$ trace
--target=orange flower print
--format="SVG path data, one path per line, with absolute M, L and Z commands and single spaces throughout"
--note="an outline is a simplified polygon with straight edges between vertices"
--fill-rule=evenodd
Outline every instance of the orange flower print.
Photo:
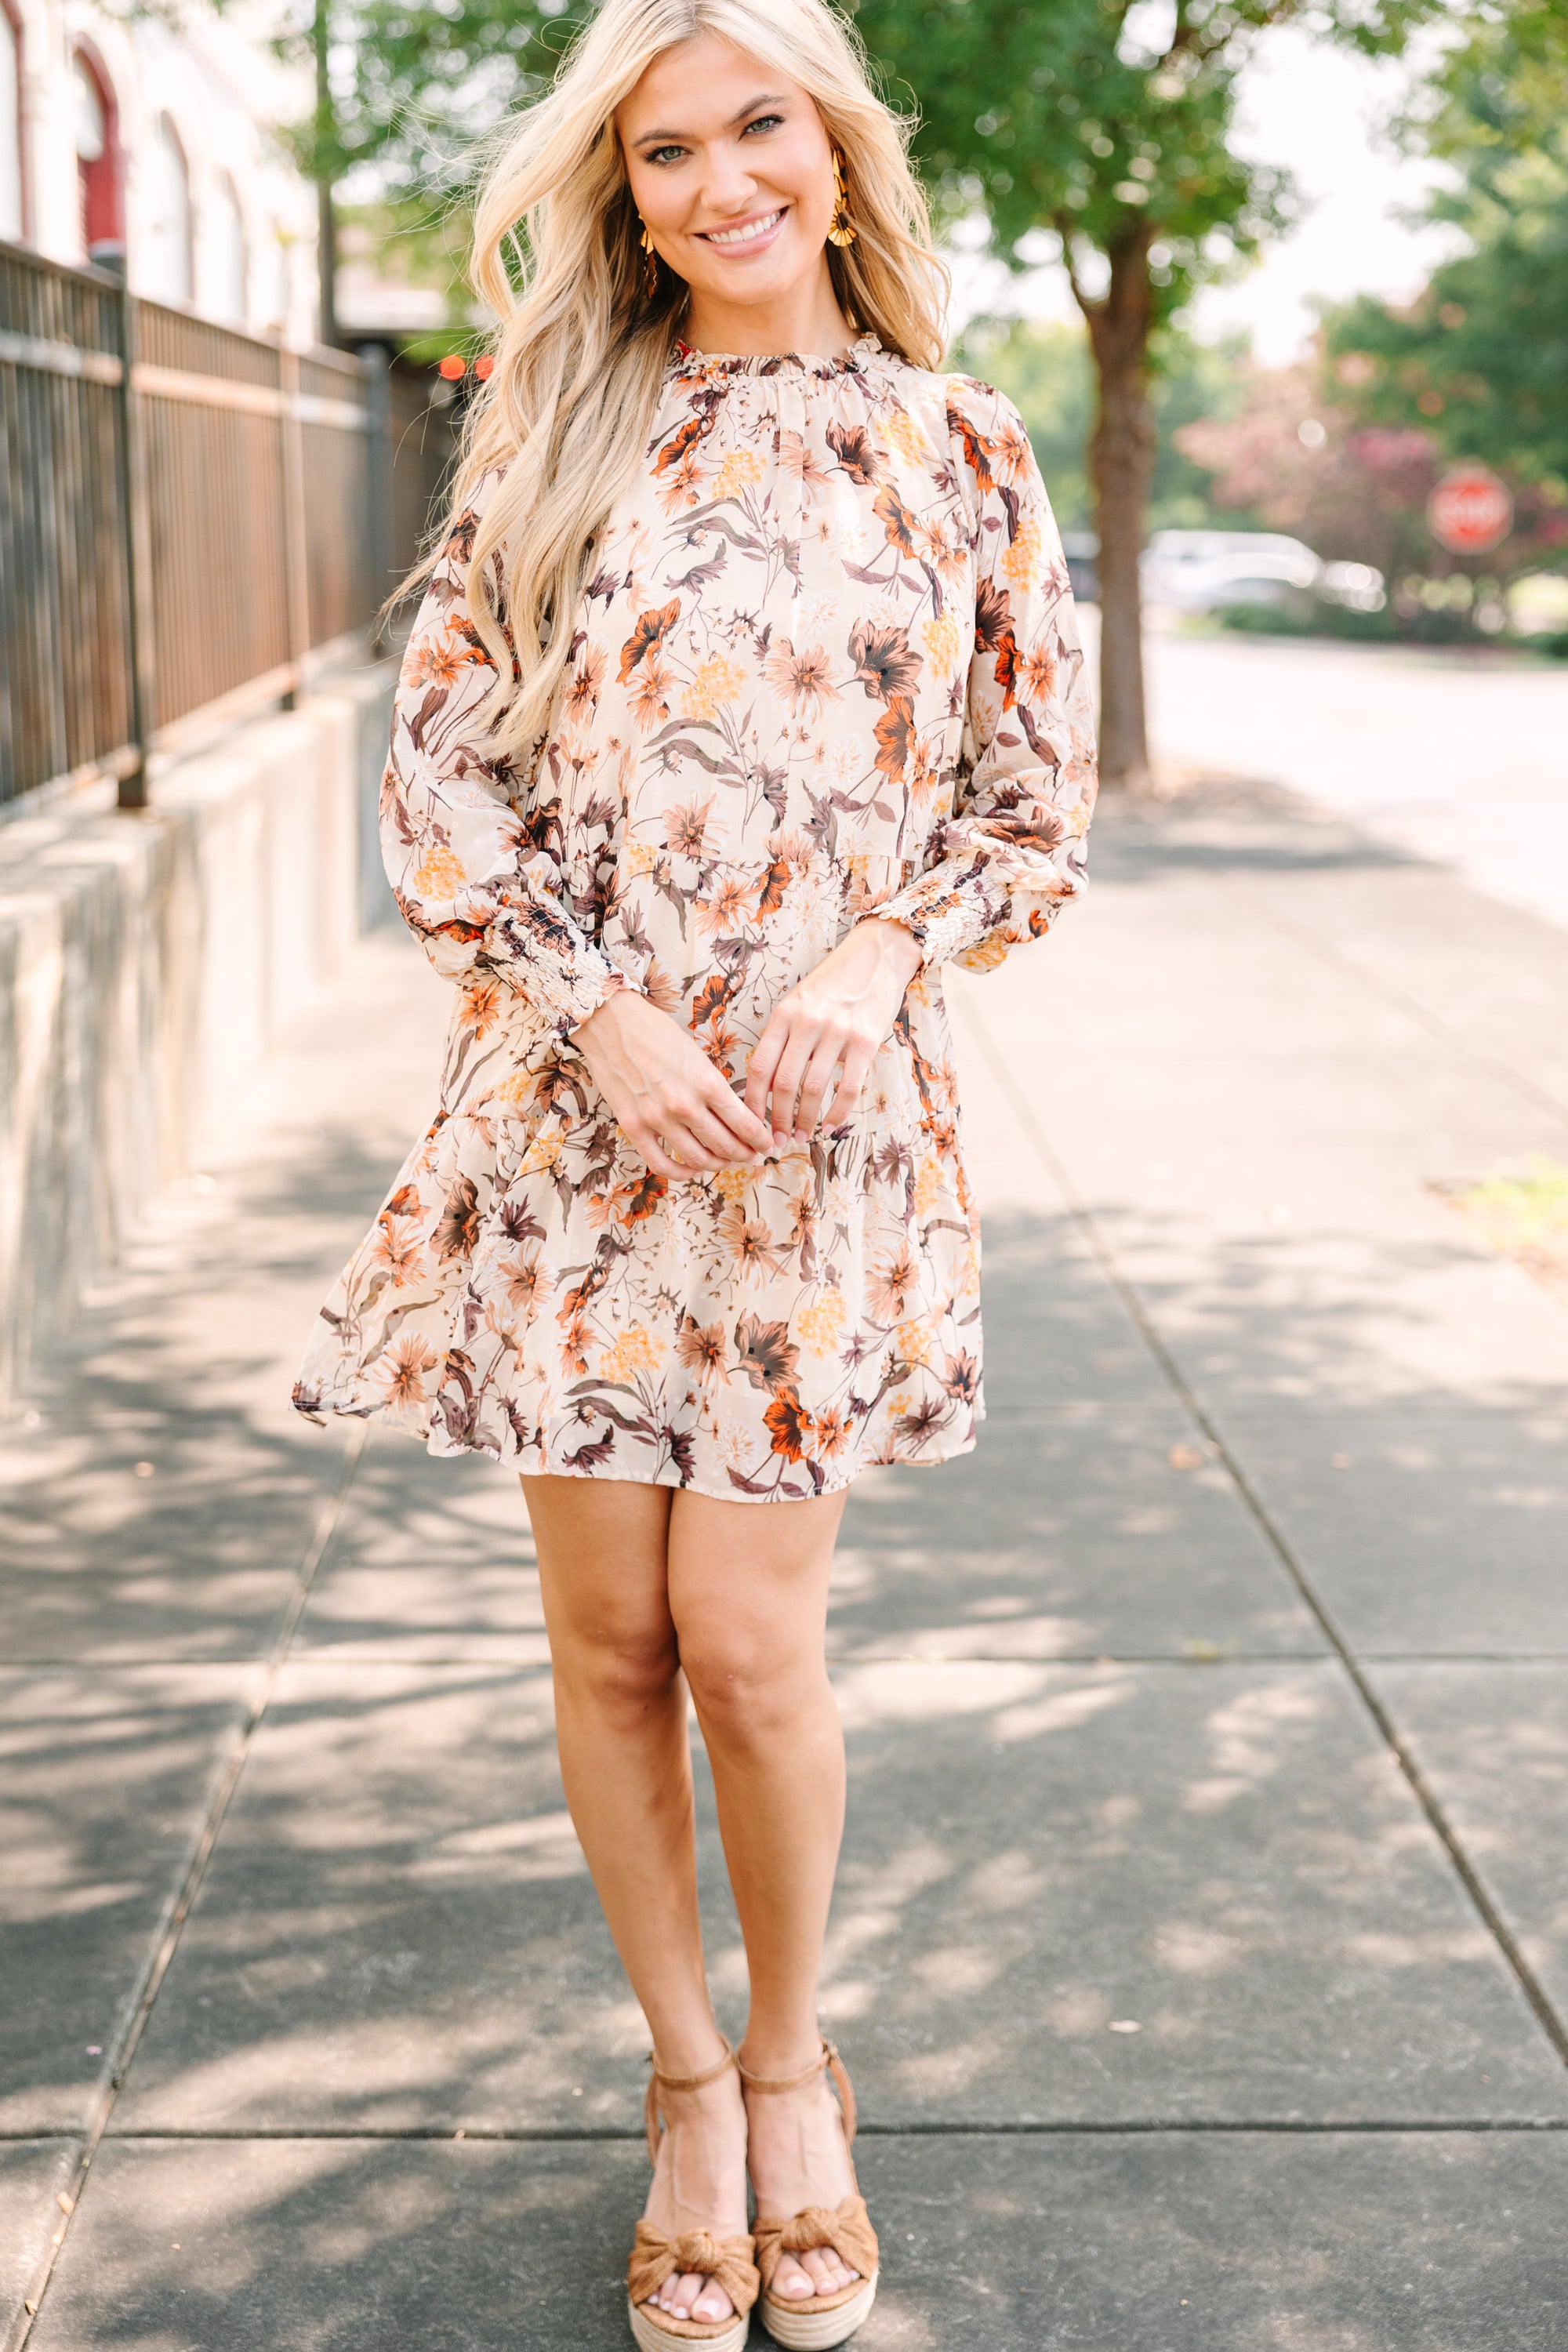
M 782 471 L 799 482 L 808 500 L 827 486 L 829 476 L 816 451 L 799 433 L 786 429 L 780 434 L 779 454 Z
M 779 1391 L 763 1413 L 763 1422 L 772 1437 L 772 1450 L 791 1462 L 805 1459 L 814 1433 L 813 1417 L 802 1406 L 798 1396 L 793 1389 L 784 1388 Z
M 755 886 L 733 876 L 722 882 L 710 898 L 699 903 L 695 910 L 696 922 L 701 929 L 714 937 L 730 937 L 755 920 L 753 896 Z
M 678 598 L 658 608 L 638 614 L 633 635 L 622 646 L 617 682 L 625 684 L 647 654 L 659 646 L 679 619 L 680 608 Z
M 422 1255 L 417 1225 L 413 1220 L 395 1216 L 384 1210 L 377 1220 L 378 1238 L 372 1250 L 372 1263 L 384 1267 L 391 1276 L 395 1286 L 401 1287 L 417 1273 Z
M 405 1332 L 394 1342 L 378 1367 L 378 1375 L 385 1389 L 389 1405 L 419 1405 L 428 1401 L 424 1377 L 435 1369 L 440 1360 L 419 1335 Z
M 742 1205 L 733 1202 L 725 1209 L 718 1220 L 718 1234 L 727 1247 L 742 1281 L 754 1277 L 767 1278 L 778 1271 L 781 1257 L 768 1225 L 760 1220 L 748 1219 Z
M 663 823 L 666 845 L 673 854 L 700 860 L 708 850 L 707 834 L 714 805 L 713 796 L 700 803 L 693 801 L 673 803 L 666 813 Z
M 687 1312 L 676 1345 L 677 1359 L 704 1384 L 722 1376 L 724 1370 L 725 1339 L 721 1324 L 701 1326 Z
M 913 734 L 912 709 L 908 698 L 900 697 L 892 701 L 876 723 L 874 732 L 878 748 L 874 765 L 896 783 L 905 773 Z
M 909 1302 L 920 1287 L 920 1262 L 907 1241 L 894 1254 L 869 1266 L 867 1297 L 868 1311 L 875 1321 L 884 1328 L 900 1324 L 905 1318 Z
M 905 505 L 892 487 L 889 485 L 873 502 L 873 510 L 882 522 L 889 541 L 902 554 L 913 555 L 916 546 L 916 518 Z
M 463 992 L 462 1017 L 477 1039 L 482 1040 L 499 1019 L 502 992 L 500 983 L 490 980 L 472 982 Z
M 573 672 L 563 698 L 564 708 L 569 716 L 580 722 L 590 718 L 597 705 L 605 666 L 605 654 L 597 647 L 584 648 Z
M 1018 664 L 1017 681 L 1023 691 L 1023 698 L 1033 703 L 1047 703 L 1055 694 L 1059 667 L 1058 660 L 1042 645 L 1026 656 Z
M 636 675 L 629 699 L 632 715 L 638 729 L 646 734 L 667 722 L 670 715 L 670 697 L 675 682 L 674 675 L 656 648 L 646 656 Z
M 770 684 L 789 701 L 792 715 L 814 725 L 820 720 L 825 703 L 841 698 L 831 682 L 831 665 L 826 648 L 816 645 L 797 655 L 787 638 L 779 639 L 764 665 L 764 673 Z

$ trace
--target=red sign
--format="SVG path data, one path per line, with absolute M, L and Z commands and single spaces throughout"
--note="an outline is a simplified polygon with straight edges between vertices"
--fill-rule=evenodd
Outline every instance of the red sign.
M 1445 548 L 1458 554 L 1482 554 L 1498 546 L 1510 534 L 1513 520 L 1513 499 L 1505 483 L 1487 467 L 1469 462 L 1449 469 L 1431 493 L 1426 516 L 1433 537 Z

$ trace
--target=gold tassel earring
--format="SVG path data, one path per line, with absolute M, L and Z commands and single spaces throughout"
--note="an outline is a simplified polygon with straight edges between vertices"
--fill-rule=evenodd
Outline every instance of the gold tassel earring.
M 647 225 L 643 221 L 639 244 L 647 257 L 644 268 L 644 293 L 650 298 L 658 290 L 658 260 Z
M 849 216 L 846 184 L 841 157 L 835 147 L 832 152 L 836 198 L 835 214 L 826 234 L 828 241 L 841 248 L 847 247 L 856 240 L 858 230 Z

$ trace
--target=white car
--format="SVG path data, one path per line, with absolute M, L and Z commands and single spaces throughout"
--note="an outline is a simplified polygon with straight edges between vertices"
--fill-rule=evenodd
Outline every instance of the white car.
M 1170 529 L 1154 533 L 1141 561 L 1141 582 L 1145 604 L 1184 612 L 1207 612 L 1227 604 L 1298 603 L 1308 596 L 1364 611 L 1380 610 L 1385 600 L 1383 575 L 1373 567 L 1355 563 L 1325 563 L 1301 541 L 1279 533 Z

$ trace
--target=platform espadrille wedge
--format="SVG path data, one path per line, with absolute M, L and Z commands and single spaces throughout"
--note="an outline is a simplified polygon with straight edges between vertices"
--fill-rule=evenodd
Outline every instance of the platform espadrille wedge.
M 876 2299 L 879 2263 L 878 2240 L 858 2187 L 835 2208 L 809 2207 L 786 2219 L 756 2216 L 753 2226 L 756 2267 L 761 2279 L 760 2315 L 771 2336 L 789 2352 L 827 2352 L 845 2342 L 865 2321 Z M 844 2265 L 859 2271 L 859 2278 L 832 2295 L 785 2299 L 771 2292 L 782 2253 L 798 2254 L 822 2246 L 834 2248 Z M 745 2087 L 765 2095 L 799 2089 L 826 2067 L 837 2091 L 847 2150 L 852 2148 L 856 2129 L 856 2105 L 852 2084 L 835 2046 L 824 2039 L 820 2055 L 797 2075 L 782 2079 L 761 2078 L 735 2060 Z
M 669 2352 L 670 2346 L 684 2343 L 706 2347 L 706 2352 L 742 2352 L 749 2333 L 750 2315 L 760 2287 L 752 2235 L 736 2235 L 720 2241 L 700 2229 L 671 2239 L 641 2218 L 627 2267 L 628 2320 L 638 2352 Z M 649 2304 L 649 2300 L 671 2276 L 699 2273 L 711 2277 L 727 2293 L 735 2310 L 731 2317 L 714 2321 L 679 2318 Z M 664 2134 L 659 2113 L 659 2092 L 697 2090 L 716 2080 L 738 2060 L 727 2040 L 724 2057 L 711 2067 L 690 2076 L 672 2076 L 660 2072 L 654 2053 L 645 2105 L 645 2122 L 650 2162 L 656 2164 Z

